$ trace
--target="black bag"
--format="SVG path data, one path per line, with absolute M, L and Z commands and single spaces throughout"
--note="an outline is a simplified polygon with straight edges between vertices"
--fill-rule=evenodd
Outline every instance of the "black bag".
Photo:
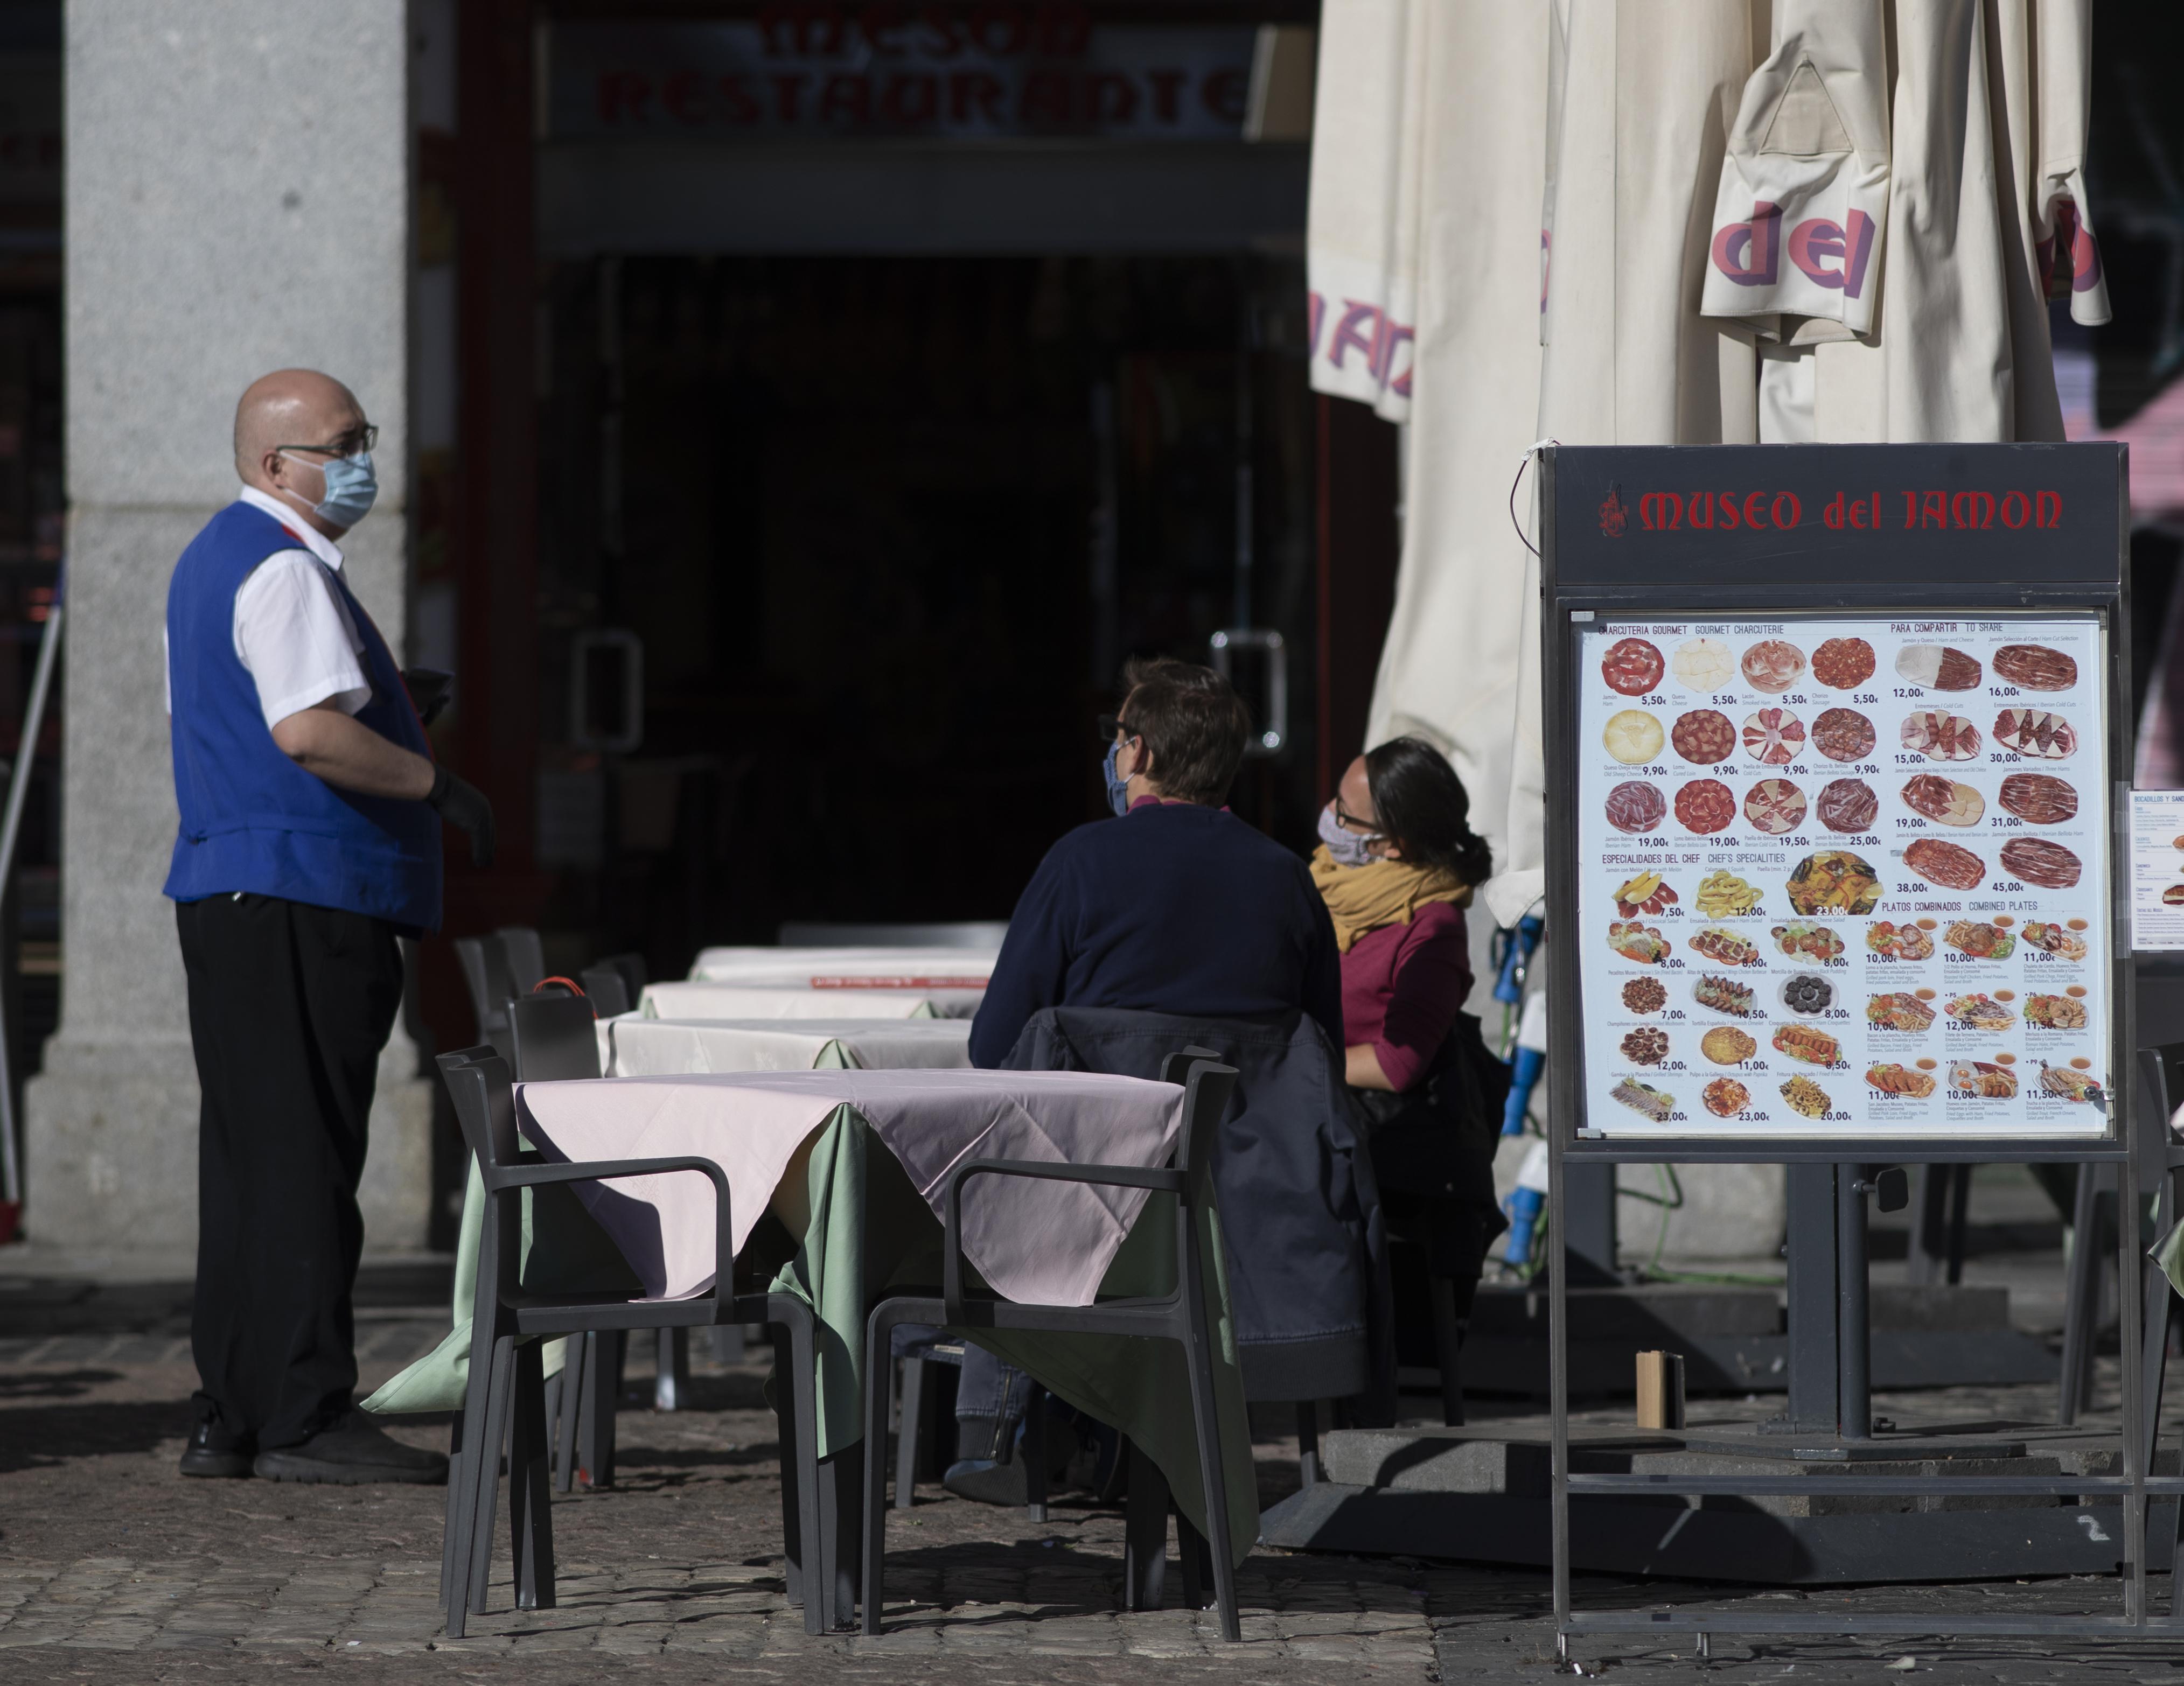
M 1430 1274 L 1476 1283 L 1490 1246 L 1508 1226 L 1495 1197 L 1493 1168 L 1511 1077 L 1510 1067 L 1486 1049 L 1479 1018 L 1461 1011 L 1424 1080 L 1405 1093 L 1352 1088 L 1351 1096 L 1362 1123 L 1390 1233 L 1425 1248 Z

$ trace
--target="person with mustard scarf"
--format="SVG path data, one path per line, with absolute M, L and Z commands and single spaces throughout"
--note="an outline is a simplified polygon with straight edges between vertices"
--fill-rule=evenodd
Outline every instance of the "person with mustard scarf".
M 1353 760 L 1322 815 L 1310 871 L 1331 915 L 1340 957 L 1347 1081 L 1364 1125 L 1390 1233 L 1424 1249 L 1431 1328 L 1405 1329 L 1404 1305 L 1417 1299 L 1398 1285 L 1398 1349 L 1424 1355 L 1458 1349 L 1489 1246 L 1507 1225 L 1495 1197 L 1492 1171 L 1507 1069 L 1487 1052 L 1477 1018 L 1461 1010 L 1474 984 L 1464 910 L 1493 868 L 1490 847 L 1468 827 L 1468 793 L 1440 751 L 1418 737 L 1400 737 Z M 1445 1414 L 1451 1423 L 1462 1422 L 1460 1383 L 1444 1377 Z

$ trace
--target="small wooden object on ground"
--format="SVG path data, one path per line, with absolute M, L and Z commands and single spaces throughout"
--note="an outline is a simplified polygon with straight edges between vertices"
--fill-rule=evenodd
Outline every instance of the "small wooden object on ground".
M 1642 1429 L 1682 1429 L 1685 1425 L 1685 1361 L 1683 1355 L 1652 1349 L 1636 1353 L 1636 1426 Z

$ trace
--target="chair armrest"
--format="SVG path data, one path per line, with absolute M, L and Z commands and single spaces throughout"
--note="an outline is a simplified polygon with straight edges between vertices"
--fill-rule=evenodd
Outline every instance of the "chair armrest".
M 481 1168 L 489 1195 L 513 1193 L 527 1187 L 682 1171 L 703 1173 L 713 1183 L 716 1194 L 716 1299 L 731 1295 L 734 1255 L 730 1189 L 724 1173 L 716 1162 L 699 1157 L 663 1158 L 557 1163 L 529 1162 L 493 1170 Z
M 944 1192 L 944 1306 L 946 1322 L 958 1322 L 964 1302 L 961 1279 L 961 1207 L 962 1185 L 972 1177 L 986 1174 L 1100 1186 L 1131 1188 L 1181 1194 L 1187 1189 L 1184 1173 L 1172 1169 L 1001 1160 L 973 1160 L 957 1167 L 950 1175 Z

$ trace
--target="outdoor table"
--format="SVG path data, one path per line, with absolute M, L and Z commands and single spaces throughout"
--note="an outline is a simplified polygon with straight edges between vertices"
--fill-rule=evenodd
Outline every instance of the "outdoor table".
M 800 1245 L 773 1283 L 808 1300 L 818 1322 L 818 1455 L 832 1456 L 861 1441 L 865 1316 L 872 1299 L 898 1287 L 932 1285 L 941 1275 L 939 1203 L 949 1170 L 970 1156 L 1154 1166 L 1168 1160 L 1181 1120 L 1182 1089 L 1136 1079 L 1085 1073 L 841 1070 L 614 1078 L 518 1085 L 519 1120 L 525 1138 L 551 1159 L 703 1155 L 721 1166 L 730 1188 L 737 1249 L 769 1206 Z M 967 1260 L 983 1283 L 1006 1298 L 1070 1305 L 1172 1288 L 1173 1254 L 1166 1222 L 1138 1223 L 1151 1197 L 1142 1191 L 981 1177 L 964 1188 L 962 1236 Z M 1206 1527 L 1184 1357 L 1171 1344 L 1118 1338 L 955 1330 L 1028 1372 L 1058 1397 L 1129 1436 L 1164 1472 L 1178 1505 L 1203 1533 Z M 694 1177 L 661 1176 L 576 1186 L 580 1198 L 649 1297 L 687 1298 L 711 1286 L 711 1186 Z M 1257 1535 L 1256 1485 L 1223 1261 L 1217 1235 L 1206 1288 L 1234 1559 L 1240 1562 Z M 460 1370 L 439 1357 L 468 1359 L 466 1327 L 366 1404 L 372 1410 L 443 1410 L 457 1401 Z M 543 1204 L 525 1249 L 560 1269 L 562 1239 Z
M 747 1020 L 648 1019 L 642 1010 L 595 1021 L 601 1071 L 610 1076 L 909 1065 L 967 1066 L 968 1021 L 933 1019 L 926 1003 L 902 995 L 818 996 L 807 990 L 761 991 L 685 985 L 684 1004 L 738 1006 L 754 1015 Z M 457 1240 L 450 1334 L 432 1352 L 415 1361 L 365 1402 L 368 1409 L 386 1413 L 460 1409 L 465 1382 L 476 1255 L 483 1216 L 483 1181 L 474 1160 L 469 1166 Z M 524 1269 L 526 1286 L 554 1283 L 573 1291 L 623 1280 L 619 1255 L 600 1255 L 591 1226 L 563 1224 L 554 1258 L 531 1261 L 532 1210 L 542 1199 L 550 1206 L 575 1198 L 564 1189 L 532 1191 L 525 1197 Z M 873 1010 L 866 1016 L 818 1018 L 810 1009 L 850 1001 Z M 635 1072 L 617 1069 L 618 1043 L 632 1036 L 639 1065 Z M 545 1373 L 558 1374 L 565 1357 L 558 1338 L 545 1349 Z M 745 1033 L 693 1038 L 691 1031 L 733 1027 Z M 913 1037 L 920 1028 L 928 1034 L 922 1045 Z M 569 1254 L 567 1271 L 556 1262 Z
M 816 990 L 805 984 L 722 984 L 703 982 L 671 981 L 648 984 L 641 993 L 635 1011 L 649 1018 L 735 1020 L 804 1018 L 820 1019 L 894 1019 L 939 1016 L 927 994 L 913 991 L 872 989 Z
M 843 982 L 877 979 L 937 980 L 935 987 L 983 988 L 998 958 L 998 950 L 891 947 L 713 947 L 700 951 L 689 972 L 691 981 L 727 982 L 794 977 Z
M 972 1017 L 983 999 L 983 988 L 816 987 L 802 978 L 777 978 L 769 982 L 671 981 L 648 984 L 640 995 L 636 1010 L 648 1017 L 689 1019 Z
M 655 1076 L 738 1071 L 800 1071 L 838 1069 L 967 1069 L 970 1021 L 961 1018 L 749 1020 L 675 1019 L 630 1016 L 602 1021 L 608 1045 L 603 1068 L 610 1077 Z

